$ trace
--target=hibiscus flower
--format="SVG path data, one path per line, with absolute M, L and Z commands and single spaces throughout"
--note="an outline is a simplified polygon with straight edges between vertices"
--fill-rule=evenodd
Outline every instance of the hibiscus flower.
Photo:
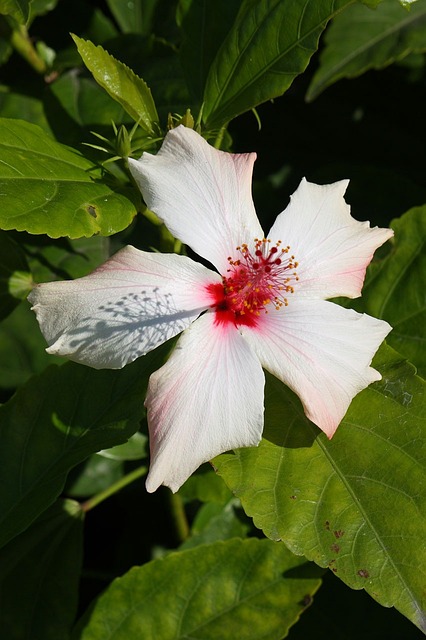
M 164 483 L 175 492 L 200 464 L 225 451 L 258 444 L 262 436 L 264 405 L 264 367 L 288 386 L 300 397 L 307 417 L 331 438 L 356 394 L 382 376 L 369 365 L 375 352 L 391 328 L 388 323 L 326 301 L 335 296 L 359 297 L 367 268 L 376 248 L 392 236 L 392 230 L 369 227 L 369 223 L 354 220 L 343 198 L 348 181 L 321 186 L 302 180 L 288 207 L 280 214 L 266 237 L 261 229 L 251 197 L 251 181 L 255 154 L 232 154 L 216 150 L 193 130 L 180 126 L 168 133 L 157 156 L 145 153 L 140 160 L 130 160 L 130 168 L 148 206 L 164 222 L 172 234 L 213 266 L 215 271 L 183 255 L 143 252 L 128 245 L 88 276 L 73 281 L 38 284 L 29 297 L 49 347 L 47 351 L 96 368 L 120 368 L 183 331 L 168 361 L 150 377 L 146 403 L 150 436 L 151 464 L 146 486 L 151 493 Z

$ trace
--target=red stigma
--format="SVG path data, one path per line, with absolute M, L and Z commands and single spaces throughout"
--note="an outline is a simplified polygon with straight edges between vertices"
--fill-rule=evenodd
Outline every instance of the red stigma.
M 270 247 L 270 239 L 255 240 L 253 252 L 246 243 L 236 248 L 240 256 L 236 259 L 228 258 L 229 267 L 222 283 L 213 284 L 208 287 L 213 299 L 212 307 L 216 313 L 216 322 L 221 324 L 231 322 L 237 326 L 256 326 L 262 314 L 267 312 L 270 304 L 278 310 L 289 304 L 286 294 L 294 292 L 294 285 L 298 279 L 295 269 L 298 265 L 293 256 L 288 256 L 290 247 L 281 248 L 281 241 L 277 242 L 275 246 Z M 279 252 L 280 257 L 275 256 Z

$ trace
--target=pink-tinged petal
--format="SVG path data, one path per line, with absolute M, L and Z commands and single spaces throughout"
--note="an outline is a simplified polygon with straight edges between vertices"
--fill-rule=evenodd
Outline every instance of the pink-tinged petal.
M 33 304 L 42 333 L 49 345 L 48 353 L 60 355 L 95 368 L 120 368 L 153 349 L 189 326 L 211 302 L 206 286 L 219 281 L 221 276 L 184 256 L 143 252 L 129 246 L 120 251 L 89 275 L 72 281 L 46 283 L 36 286 L 27 299 Z
M 333 303 L 319 300 L 292 299 L 288 307 L 262 315 L 257 328 L 241 327 L 241 332 L 258 356 L 263 366 L 293 390 L 301 400 L 307 417 L 324 431 L 331 438 L 345 414 L 354 396 L 371 383 L 380 379 L 380 374 L 369 366 L 377 349 L 392 328 L 385 322 L 341 307 Z
M 368 222 L 359 222 L 350 216 L 350 208 L 343 198 L 348 184 L 346 180 L 327 185 L 316 185 L 303 179 L 293 196 L 289 205 L 277 218 L 268 236 L 274 242 L 281 240 L 284 246 L 288 245 L 298 264 L 296 271 L 299 279 L 295 287 L 295 294 L 313 298 L 328 298 L 339 296 L 354 298 L 360 296 L 366 269 L 376 249 L 393 236 L 393 230 L 375 227 L 371 229 Z
M 155 156 L 145 152 L 139 161 L 129 159 L 131 172 L 141 191 L 148 207 L 158 215 L 174 236 L 189 246 L 198 254 L 208 260 L 224 275 L 228 266 L 227 257 L 234 255 L 236 247 L 244 242 L 248 243 L 263 235 L 254 207 L 251 194 L 252 170 L 256 154 L 232 154 L 216 150 L 194 131 L 183 126 L 179 126 L 168 133 L 160 150 Z
M 150 435 L 151 465 L 146 484 L 148 492 L 154 492 L 161 483 L 176 491 L 202 463 L 225 451 L 236 448 L 256 445 L 260 442 L 263 425 L 264 376 L 260 363 L 238 331 L 230 324 L 217 326 L 214 313 L 205 313 L 183 333 L 167 363 L 151 376 L 146 403 Z

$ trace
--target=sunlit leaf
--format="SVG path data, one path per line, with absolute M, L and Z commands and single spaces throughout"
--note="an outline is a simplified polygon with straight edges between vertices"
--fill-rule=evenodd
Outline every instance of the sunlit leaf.
M 426 51 L 426 2 L 413 3 L 409 12 L 394 0 L 383 0 L 378 7 L 373 11 L 359 4 L 350 7 L 335 18 L 325 36 L 326 45 L 321 55 L 319 68 L 314 77 L 307 93 L 307 100 L 314 100 L 324 89 L 342 78 L 351 78 L 359 75 L 370 69 L 380 69 L 402 59 L 411 53 L 418 53 Z
M 150 134 L 154 134 L 158 116 L 151 92 L 146 83 L 124 64 L 117 60 L 100 46 L 95 46 L 92 42 L 73 36 L 79 52 L 85 64 L 99 84 L 107 91 L 109 95 L 117 101 L 136 122 Z
M 97 234 L 110 235 L 127 227 L 138 210 L 130 198 L 135 198 L 133 189 L 115 191 L 103 181 L 101 169 L 76 151 L 53 140 L 39 127 L 20 120 L 0 119 L 0 152 L 2 160 L 0 167 L 0 227 L 6 230 L 13 229 L 38 234 L 45 233 L 51 237 L 68 236 L 73 238 Z
M 83 530 L 82 513 L 78 504 L 70 500 L 60 500 L 55 503 L 26 531 L 12 541 L 0 551 L 0 589 L 1 593 L 0 626 L 4 638 L 8 640 L 34 640 L 38 638 L 45 640 L 67 639 L 76 614 L 78 599 L 78 590 L 82 558 Z
M 144 414 L 143 399 L 149 374 L 162 363 L 166 345 L 146 355 L 119 371 L 95 370 L 69 362 L 61 367 L 49 367 L 42 375 L 33 378 L 0 408 L 0 466 L 2 478 L 0 484 L 0 545 L 4 544 L 24 529 L 55 500 L 63 488 L 68 471 L 93 453 L 126 441 L 136 430 Z
M 314 594 L 321 581 L 303 559 L 294 557 L 283 545 L 266 540 L 251 539 L 247 540 L 234 539 L 226 542 L 219 542 L 174 553 L 140 567 L 135 567 L 122 577 L 114 581 L 96 602 L 85 626 L 79 625 L 80 633 L 73 634 L 73 640 L 128 640 L 132 638 L 154 638 L 158 640 L 183 640 L 189 638 L 219 638 L 223 640 L 254 640 L 261 634 L 262 640 L 281 640 L 304 609 L 304 597 Z
M 295 554 L 303 554 L 323 567 L 328 567 L 353 589 L 363 588 L 384 606 L 394 606 L 422 630 L 426 631 L 425 611 L 426 551 L 424 536 L 426 525 L 426 492 L 425 383 L 414 375 L 414 369 L 389 347 L 384 347 L 376 358 L 375 364 L 384 377 L 356 397 L 331 442 L 305 417 L 298 398 L 274 378 L 269 378 L 266 393 L 266 413 L 264 438 L 258 448 L 241 449 L 218 457 L 214 462 L 227 484 L 240 499 L 246 512 L 269 538 L 283 541 Z
M 239 15 L 214 60 L 211 66 L 205 87 L 203 117 L 207 128 L 220 127 L 242 113 L 266 101 L 281 95 L 289 88 L 296 76 L 305 70 L 312 55 L 317 50 L 319 37 L 330 19 L 346 6 L 352 4 L 353 0 L 307 0 L 303 2 L 294 2 L 294 0 L 265 0 L 261 2 L 246 0 L 242 5 Z

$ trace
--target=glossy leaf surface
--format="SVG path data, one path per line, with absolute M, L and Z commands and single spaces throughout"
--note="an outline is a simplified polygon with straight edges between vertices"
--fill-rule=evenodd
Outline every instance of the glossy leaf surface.
M 356 397 L 331 442 L 304 416 L 299 400 L 273 377 L 268 379 L 264 438 L 258 448 L 244 449 L 220 456 L 213 461 L 220 474 L 241 501 L 246 512 L 269 538 L 283 541 L 295 554 L 303 554 L 323 567 L 328 567 L 353 589 L 363 588 L 384 606 L 394 606 L 422 630 L 426 630 L 425 610 L 426 552 L 424 537 L 426 522 L 426 492 L 425 383 L 414 375 L 414 369 L 388 347 L 383 347 L 376 359 L 376 366 L 384 377 Z
M 40 127 L 18 120 L 0 119 L 0 152 L 3 160 L 0 170 L 0 227 L 6 230 L 14 229 L 35 234 L 45 233 L 52 237 L 68 236 L 74 238 L 97 234 L 110 235 L 127 227 L 136 213 L 136 208 L 131 199 L 134 190 L 128 189 L 126 194 L 115 191 L 101 180 L 102 174 L 101 169 L 74 150 L 53 140 Z
M 143 128 L 149 133 L 154 133 L 155 125 L 158 121 L 158 116 L 151 93 L 146 83 L 124 64 L 117 60 L 100 46 L 95 46 L 92 42 L 73 36 L 80 54 L 85 64 L 96 80 L 126 111 Z
M 289 0 L 265 0 L 261 2 L 246 0 L 242 5 L 238 17 L 212 63 L 205 87 L 203 117 L 207 128 L 221 127 L 238 115 L 266 101 L 281 95 L 289 88 L 296 76 L 304 71 L 318 46 L 318 40 L 328 21 L 340 11 L 354 0 L 308 0 L 304 2 Z

